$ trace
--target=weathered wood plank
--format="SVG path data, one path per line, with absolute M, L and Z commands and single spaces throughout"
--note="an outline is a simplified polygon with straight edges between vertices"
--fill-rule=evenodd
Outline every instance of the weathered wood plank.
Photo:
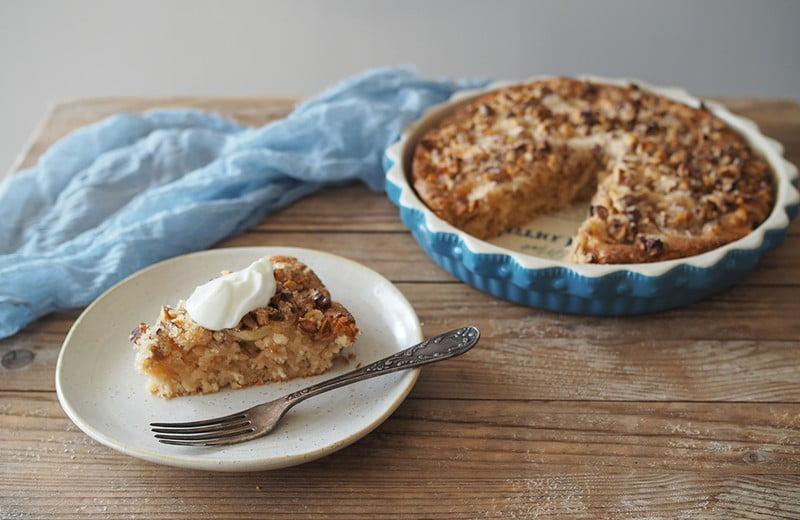
M 617 343 L 579 339 L 496 339 L 490 336 L 464 359 L 423 369 L 417 385 L 422 395 L 439 398 L 541 399 L 655 401 L 800 402 L 800 376 L 793 360 L 797 358 L 797 344 L 790 342 L 687 341 L 641 342 L 628 339 Z
M 0 507 L 4 518 L 81 519 L 126 517 L 139 518 L 144 510 L 153 519 L 194 519 L 201 517 L 235 520 L 242 519 L 339 518 L 358 519 L 391 518 L 470 519 L 591 518 L 637 519 L 650 518 L 757 519 L 796 519 L 800 513 L 797 495 L 800 478 L 779 476 L 709 476 L 636 471 L 625 474 L 567 473 L 557 476 L 510 476 L 503 478 L 448 477 L 442 470 L 429 477 L 396 478 L 374 477 L 367 482 L 343 481 L 337 478 L 309 481 L 304 477 L 261 475 L 200 477 L 182 472 L 160 472 L 149 467 L 132 471 L 129 465 L 123 475 L 130 481 L 115 477 L 100 479 L 84 474 L 61 487 L 40 486 L 30 480 L 17 480 L 18 485 L 35 487 L 30 499 L 10 495 Z M 88 488 L 111 489 L 96 497 L 89 494 Z
M 405 284 L 401 287 L 431 334 L 449 328 L 458 323 L 473 321 L 491 336 L 500 339 L 527 339 L 534 341 L 556 338 L 612 342 L 636 341 L 644 345 L 655 345 L 668 340 L 716 340 L 777 341 L 798 342 L 800 338 L 800 323 L 796 320 L 799 304 L 796 287 L 775 287 L 741 286 L 724 291 L 704 301 L 678 309 L 648 315 L 617 317 L 602 317 L 567 315 L 515 305 L 495 298 L 463 284 L 437 284 L 433 286 Z
M 56 364 L 61 345 L 67 333 L 79 314 L 77 310 L 72 312 L 52 314 L 34 322 L 14 336 L 0 340 L 0 389 L 26 391 L 55 391 L 54 377 Z M 12 363 L 8 361 L 11 356 L 17 356 L 18 360 Z
M 270 215 L 251 231 L 260 233 L 289 232 L 333 232 L 348 231 L 409 233 L 407 229 L 400 219 L 398 207 L 393 204 L 384 193 L 373 192 L 360 182 L 346 186 L 327 189 L 300 200 L 282 210 Z
M 800 312 L 800 304 L 794 287 L 740 287 L 726 291 L 704 303 L 650 316 L 610 318 L 557 314 L 503 302 L 462 284 L 401 283 L 397 285 L 413 304 L 429 336 L 466 324 L 475 324 L 482 329 L 481 345 L 468 355 L 424 369 L 419 383 L 428 396 L 438 398 L 549 399 L 620 400 L 773 401 L 800 402 L 800 371 L 796 362 L 800 340 L 800 325 L 795 318 Z M 32 325 L 14 337 L 0 341 L 0 356 L 17 348 L 35 353 L 31 364 L 14 370 L 0 366 L 0 390 L 54 390 L 53 374 L 60 345 L 76 314 L 52 315 Z
M 687 403 L 596 403 L 471 400 L 432 400 L 412 397 L 385 423 L 361 441 L 326 458 L 296 468 L 251 474 L 218 474 L 170 469 L 129 458 L 91 441 L 63 416 L 53 394 L 2 393 L 2 413 L 7 432 L 0 440 L 4 463 L 0 468 L 0 502 L 5 518 L 37 511 L 37 517 L 66 517 L 67 511 L 83 518 L 148 511 L 148 517 L 186 518 L 200 509 L 219 518 L 289 517 L 300 514 L 369 518 L 398 512 L 430 518 L 503 517 L 555 514 L 585 518 L 588 513 L 624 516 L 699 514 L 736 514 L 743 518 L 768 514 L 775 518 L 790 518 L 800 510 L 800 435 L 800 406 Z

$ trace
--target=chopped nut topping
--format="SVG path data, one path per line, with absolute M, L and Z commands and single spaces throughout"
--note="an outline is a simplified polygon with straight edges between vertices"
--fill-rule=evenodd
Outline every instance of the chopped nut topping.
M 591 205 L 589 208 L 589 216 L 597 216 L 602 219 L 608 218 L 609 213 L 607 208 L 601 205 Z
M 132 342 L 136 342 L 149 327 L 144 323 L 140 323 L 135 329 L 133 329 L 128 339 Z
M 607 230 L 610 236 L 620 242 L 624 242 L 628 233 L 628 227 L 631 222 L 622 215 L 616 214 L 610 217 L 607 223 Z
M 482 114 L 486 116 L 492 116 L 496 113 L 494 109 L 488 104 L 485 103 L 481 105 L 480 109 Z
M 304 331 L 308 333 L 313 333 L 318 331 L 321 327 L 324 316 L 320 310 L 316 309 L 311 309 L 299 320 L 299 327 Z
M 747 234 L 767 217 L 774 202 L 774 185 L 770 165 L 732 128 L 718 118 L 702 103 L 695 108 L 633 85 L 619 86 L 557 77 L 518 85 L 486 94 L 459 107 L 426 133 L 415 151 L 412 170 L 416 192 L 439 217 L 480 238 L 491 238 L 510 228 L 525 225 L 536 216 L 565 206 L 585 191 L 577 183 L 598 184 L 588 214 L 607 222 L 601 231 L 585 224 L 578 233 L 602 233 L 589 240 L 575 240 L 576 247 L 604 248 L 614 245 L 628 245 L 629 249 L 616 248 L 617 253 L 584 249 L 573 254 L 573 261 L 615 263 L 650 261 L 693 255 L 720 245 L 720 234 L 730 241 Z M 651 237 L 645 243 L 633 236 Z
M 255 316 L 258 325 L 261 326 L 265 325 L 269 322 L 270 318 L 270 313 L 267 308 L 261 307 L 252 312 Z
M 258 328 L 258 324 L 254 316 L 250 313 L 242 317 L 241 324 L 243 328 L 254 329 Z
M 647 237 L 643 235 L 638 235 L 634 243 L 649 256 L 654 257 L 658 256 L 662 253 L 664 248 L 663 243 L 660 239 Z
M 330 305 L 330 299 L 328 295 L 319 291 L 317 291 L 313 298 L 315 304 L 318 308 L 323 309 L 327 309 Z

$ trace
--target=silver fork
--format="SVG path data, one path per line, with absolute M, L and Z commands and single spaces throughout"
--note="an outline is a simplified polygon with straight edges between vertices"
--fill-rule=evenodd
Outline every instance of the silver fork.
M 272 431 L 289 409 L 302 401 L 330 390 L 392 372 L 421 366 L 463 354 L 476 344 L 480 336 L 480 330 L 472 325 L 441 334 L 392 355 L 336 377 L 279 398 L 230 415 L 206 420 L 180 423 L 157 422 L 149 424 L 160 443 L 189 446 L 222 446 L 248 441 L 262 436 Z

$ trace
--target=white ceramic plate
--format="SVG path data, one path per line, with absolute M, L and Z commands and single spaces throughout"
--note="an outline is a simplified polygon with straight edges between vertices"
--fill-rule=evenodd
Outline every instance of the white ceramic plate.
M 132 456 L 157 463 L 190 468 L 225 471 L 249 471 L 280 468 L 317 459 L 358 440 L 384 421 L 406 397 L 416 380 L 419 369 L 390 374 L 328 392 L 295 406 L 271 434 L 253 441 L 227 447 L 183 447 L 160 444 L 149 430 L 149 422 L 198 420 L 228 414 L 280 396 L 392 354 L 422 340 L 421 327 L 412 306 L 387 279 L 358 263 L 324 252 L 288 247 L 221 248 L 179 257 L 149 267 L 120 282 L 98 298 L 81 314 L 64 341 L 56 369 L 56 388 L 62 408 L 79 428 L 98 442 Z M 293 255 L 315 270 L 337 300 L 343 303 L 353 314 L 362 332 L 352 350 L 357 357 L 348 364 L 340 361 L 325 375 L 202 396 L 179 397 L 168 401 L 152 395 L 146 389 L 146 378 L 134 369 L 134 350 L 128 340 L 131 330 L 141 322 L 154 323 L 162 304 L 173 305 L 190 294 L 194 287 L 218 275 L 223 269 L 239 270 L 260 256 L 276 254 Z

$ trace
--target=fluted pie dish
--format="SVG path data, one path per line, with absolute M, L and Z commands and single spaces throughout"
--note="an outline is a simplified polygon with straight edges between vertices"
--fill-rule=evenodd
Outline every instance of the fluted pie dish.
M 498 83 L 478 91 L 461 91 L 447 102 L 430 108 L 386 153 L 387 194 L 400 208 L 401 218 L 426 252 L 441 266 L 470 285 L 514 302 L 564 312 L 606 315 L 652 312 L 688 304 L 730 286 L 755 267 L 764 252 L 780 244 L 798 207 L 797 168 L 782 157 L 782 145 L 760 133 L 754 122 L 733 114 L 718 103 L 698 100 L 681 89 L 653 87 L 639 81 L 585 77 L 577 78 L 539 78 L 521 83 Z

